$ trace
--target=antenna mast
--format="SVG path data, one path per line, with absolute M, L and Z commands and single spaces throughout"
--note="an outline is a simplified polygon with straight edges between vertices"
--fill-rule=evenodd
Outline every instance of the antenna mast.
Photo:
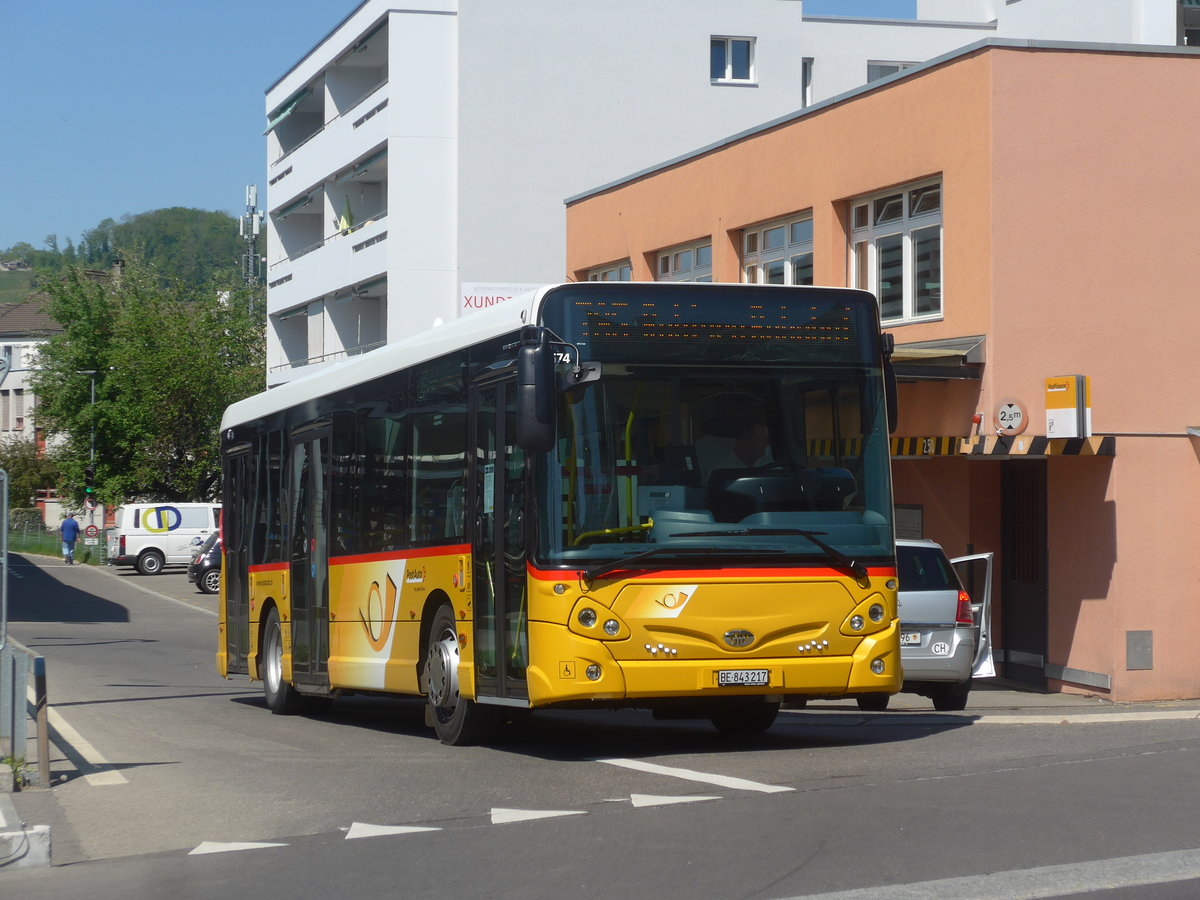
M 260 260 L 257 249 L 257 240 L 264 214 L 257 209 L 257 185 L 248 185 L 246 189 L 246 210 L 240 220 L 240 233 L 246 245 L 242 260 L 244 282 L 248 285 L 255 285 L 261 283 Z

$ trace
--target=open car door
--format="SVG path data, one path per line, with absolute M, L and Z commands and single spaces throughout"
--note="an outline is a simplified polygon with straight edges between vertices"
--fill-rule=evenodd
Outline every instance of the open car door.
M 987 552 L 954 558 L 950 560 L 964 587 L 972 597 L 972 609 L 975 626 L 976 654 L 973 666 L 973 676 L 978 678 L 995 676 L 991 637 L 991 601 L 994 552 Z

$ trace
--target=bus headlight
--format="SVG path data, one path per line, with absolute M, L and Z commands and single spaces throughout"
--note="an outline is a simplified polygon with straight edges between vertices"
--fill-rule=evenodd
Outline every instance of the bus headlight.
M 883 658 L 877 658 L 871 661 L 870 667 L 872 672 L 877 675 L 881 675 L 884 673 L 886 666 Z
M 882 631 L 893 622 L 890 612 L 891 604 L 883 594 L 873 593 L 856 605 L 843 621 L 840 630 L 843 635 L 857 637 L 873 634 Z
M 631 637 L 631 630 L 618 614 L 604 608 L 603 604 L 590 596 L 582 596 L 577 599 L 566 624 L 573 633 L 592 640 L 608 641 L 613 640 L 625 640 Z

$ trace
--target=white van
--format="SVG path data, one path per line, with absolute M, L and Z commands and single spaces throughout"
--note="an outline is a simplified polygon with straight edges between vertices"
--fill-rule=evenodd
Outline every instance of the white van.
M 159 574 L 165 565 L 186 565 L 190 563 L 193 553 L 220 524 L 221 504 L 201 503 L 163 503 L 148 502 L 124 505 L 116 510 L 116 525 L 108 535 L 108 565 L 133 566 L 143 575 Z

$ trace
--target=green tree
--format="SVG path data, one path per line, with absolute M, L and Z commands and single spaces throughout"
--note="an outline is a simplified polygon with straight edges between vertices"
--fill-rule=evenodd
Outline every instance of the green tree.
M 108 269 L 115 259 L 136 256 L 174 277 L 199 285 L 226 273 L 240 272 L 244 243 L 239 234 L 238 219 L 225 212 L 173 207 L 123 216 L 119 222 L 107 217 L 93 228 L 85 230 L 77 246 L 68 237 L 64 247 L 57 234 L 48 234 L 43 241 L 46 249 L 38 250 L 25 243 L 14 245 L 2 258 L 23 258 L 39 272 L 39 287 L 75 263 L 94 269 Z
M 40 350 L 32 387 L 38 397 L 37 424 L 65 441 L 60 456 L 63 495 L 80 500 L 93 440 L 95 445 L 94 481 L 100 500 L 113 504 L 136 498 L 182 502 L 211 500 L 219 489 L 219 422 L 225 406 L 263 388 L 265 362 L 262 289 L 243 286 L 232 274 L 199 285 L 167 275 L 136 257 L 127 259 L 122 277 L 95 277 L 74 266 L 43 285 L 50 297 L 49 312 L 65 328 Z M 90 397 L 95 379 L 95 403 Z
M 58 479 L 58 469 L 53 456 L 39 451 L 36 440 L 29 438 L 8 441 L 0 444 L 0 466 L 8 475 L 10 508 L 33 508 L 38 490 L 56 487 Z

